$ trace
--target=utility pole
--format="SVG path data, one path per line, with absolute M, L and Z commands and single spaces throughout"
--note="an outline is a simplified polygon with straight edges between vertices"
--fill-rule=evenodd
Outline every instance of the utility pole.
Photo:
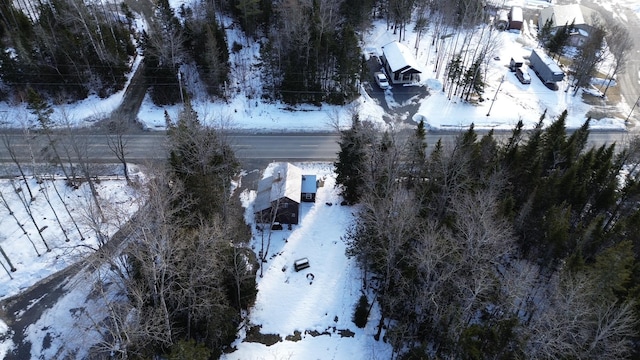
M 486 115 L 487 117 L 490 116 L 490 112 L 493 106 L 496 99 L 501 86 L 503 84 L 505 77 L 504 75 L 503 75 L 500 83 L 497 89 L 491 104 L 489 109 Z
M 639 95 L 632 108 L 625 120 L 625 124 L 627 124 L 630 117 L 635 108 L 640 100 L 640 95 Z

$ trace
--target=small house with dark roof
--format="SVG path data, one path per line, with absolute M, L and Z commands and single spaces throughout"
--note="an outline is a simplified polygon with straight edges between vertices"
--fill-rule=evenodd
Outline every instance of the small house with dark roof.
M 407 46 L 396 41 L 394 41 L 383 46 L 382 47 L 383 54 L 382 59 L 383 65 L 391 82 L 394 84 L 402 84 L 418 82 L 420 80 L 419 75 L 421 73 L 417 61 Z
M 300 168 L 288 163 L 280 163 L 275 168 L 271 176 L 262 179 L 258 185 L 257 195 L 254 204 L 254 213 L 256 217 L 256 221 L 260 223 L 267 223 L 278 222 L 284 224 L 299 224 L 299 209 L 302 191 L 302 172 Z

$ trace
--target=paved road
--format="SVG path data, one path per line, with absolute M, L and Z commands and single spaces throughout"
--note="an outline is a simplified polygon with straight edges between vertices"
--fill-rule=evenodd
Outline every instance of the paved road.
M 335 161 L 339 148 L 338 143 L 339 135 L 332 133 L 305 134 L 229 134 L 229 140 L 241 160 L 288 161 Z M 129 162 L 145 162 L 149 160 L 163 160 L 167 158 L 166 145 L 166 135 L 162 133 L 137 133 L 123 136 L 126 140 L 127 158 Z M 17 157 L 23 161 L 30 161 L 31 152 L 37 155 L 44 153 L 47 142 L 46 137 L 42 136 L 25 138 L 23 134 L 2 134 L 0 138 L 0 162 L 11 162 L 11 157 L 2 141 L 8 138 Z M 108 148 L 107 135 L 80 134 L 74 138 L 83 145 L 89 159 L 94 162 L 111 163 L 119 162 L 113 152 Z M 592 144 L 598 146 L 603 144 L 615 142 L 620 143 L 626 142 L 631 135 L 625 132 L 603 132 L 593 131 L 590 138 Z M 441 138 L 444 144 L 452 144 L 459 132 L 432 132 L 427 135 L 427 143 L 431 147 Z M 68 145 L 69 138 L 60 138 L 58 146 Z M 496 134 L 496 136 L 505 138 L 509 136 L 509 132 Z

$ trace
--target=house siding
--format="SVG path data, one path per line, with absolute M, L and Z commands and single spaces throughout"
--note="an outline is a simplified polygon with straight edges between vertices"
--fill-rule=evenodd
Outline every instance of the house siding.
M 288 198 L 282 198 L 278 201 L 272 202 L 271 208 L 268 208 L 256 213 L 257 221 L 261 223 L 271 223 L 273 212 L 271 212 L 277 208 L 277 212 L 275 218 L 275 222 L 278 222 L 282 224 L 288 224 L 297 225 L 299 222 L 299 203 Z
M 302 193 L 301 200 L 303 202 L 315 202 L 316 198 L 316 194 L 314 193 Z

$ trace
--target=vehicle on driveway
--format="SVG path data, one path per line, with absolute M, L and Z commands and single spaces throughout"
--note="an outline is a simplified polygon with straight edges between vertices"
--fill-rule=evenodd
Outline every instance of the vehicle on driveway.
M 531 78 L 526 68 L 520 67 L 521 68 L 516 68 L 515 74 L 519 81 L 523 84 L 530 84 L 531 82 Z
M 380 72 L 375 72 L 374 75 L 375 80 L 377 84 L 381 89 L 385 90 L 390 88 L 390 85 L 387 77 L 384 73 Z
M 549 89 L 557 90 L 558 88 L 557 82 L 563 81 L 565 74 L 558 64 L 554 60 L 541 50 L 533 49 L 529 59 L 531 68 L 542 81 Z

